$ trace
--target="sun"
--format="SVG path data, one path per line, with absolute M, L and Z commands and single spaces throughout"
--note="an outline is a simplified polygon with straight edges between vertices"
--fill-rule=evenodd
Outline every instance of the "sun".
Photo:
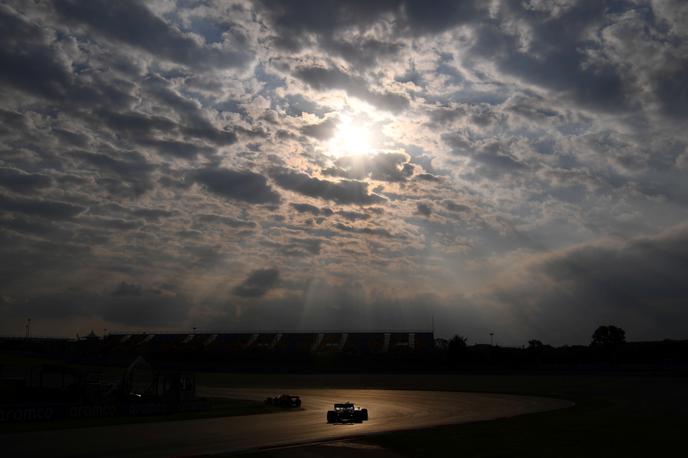
M 355 121 L 350 117 L 346 116 L 340 118 L 335 134 L 328 143 L 328 149 L 332 155 L 337 157 L 350 156 L 360 156 L 371 155 L 373 151 L 372 142 L 372 136 L 370 130 L 365 126 Z

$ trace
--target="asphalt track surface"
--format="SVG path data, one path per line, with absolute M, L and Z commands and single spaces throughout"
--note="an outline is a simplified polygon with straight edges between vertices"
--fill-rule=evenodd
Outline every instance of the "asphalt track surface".
M 11 457 L 62 456 L 78 456 L 177 457 L 232 452 L 296 444 L 311 443 L 388 431 L 425 428 L 434 426 L 494 419 L 550 410 L 571 406 L 572 402 L 546 398 L 507 395 L 433 391 L 334 389 L 303 389 L 290 392 L 301 396 L 303 410 L 246 416 L 148 423 L 0 435 L 3 456 Z M 369 410 L 369 421 L 359 424 L 326 424 L 326 413 L 333 403 L 351 401 Z M 262 399 L 282 393 L 276 389 L 199 388 L 199 395 L 240 399 Z

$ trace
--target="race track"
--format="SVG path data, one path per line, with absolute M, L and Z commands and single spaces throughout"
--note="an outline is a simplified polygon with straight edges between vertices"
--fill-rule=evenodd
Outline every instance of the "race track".
M 54 431 L 1 435 L 3 456 L 19 457 L 52 456 L 80 456 L 177 457 L 237 451 L 299 443 L 309 443 L 386 431 L 422 428 L 445 424 L 452 424 L 493 419 L 568 407 L 572 404 L 568 401 L 534 397 L 451 392 L 342 389 L 303 389 L 289 392 L 301 396 L 303 403 L 301 411 L 247 416 L 123 425 Z M 369 409 L 370 420 L 362 424 L 330 425 L 325 422 L 326 411 L 332 408 L 333 402 L 351 401 Z M 281 390 L 225 388 L 199 388 L 200 396 L 226 397 L 240 399 L 263 399 L 270 395 L 280 394 Z

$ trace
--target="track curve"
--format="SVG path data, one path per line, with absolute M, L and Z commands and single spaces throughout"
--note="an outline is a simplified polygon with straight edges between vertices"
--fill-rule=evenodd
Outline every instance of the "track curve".
M 569 407 L 572 402 L 547 398 L 493 394 L 428 391 L 343 389 L 303 389 L 292 392 L 302 397 L 302 411 L 246 416 L 135 424 L 65 430 L 2 435 L 3 451 L 12 457 L 45 456 L 120 456 L 153 457 L 186 456 L 238 451 L 292 444 L 316 442 L 388 431 L 423 428 L 441 425 L 494 419 Z M 370 420 L 361 424 L 332 425 L 325 422 L 326 412 L 334 402 L 351 401 L 369 410 Z M 243 399 L 263 399 L 268 396 L 281 393 L 280 389 L 226 388 L 199 388 L 199 395 Z

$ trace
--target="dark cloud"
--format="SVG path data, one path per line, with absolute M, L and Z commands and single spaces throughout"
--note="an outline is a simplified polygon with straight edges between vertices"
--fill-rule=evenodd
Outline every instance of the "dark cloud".
M 404 47 L 402 43 L 396 41 L 392 42 L 369 38 L 360 38 L 347 41 L 339 40 L 329 37 L 322 41 L 323 47 L 341 56 L 356 68 L 367 68 L 372 67 L 380 61 L 392 58 L 397 55 Z
M 290 94 L 283 97 L 287 105 L 287 113 L 291 116 L 300 116 L 304 113 L 311 113 L 321 116 L 329 111 L 327 108 L 312 101 L 301 94 Z
M 111 294 L 113 296 L 141 296 L 143 293 L 143 286 L 135 284 L 131 284 L 124 282 L 119 283 L 114 289 Z
M 147 78 L 142 84 L 152 98 L 156 99 L 172 110 L 179 117 L 180 121 L 175 127 L 184 138 L 191 137 L 208 141 L 218 145 L 229 145 L 238 141 L 235 133 L 218 127 L 209 120 L 198 101 L 192 98 L 185 97 L 172 88 L 172 82 L 156 75 Z M 138 142 L 147 141 L 151 144 L 158 147 L 161 151 L 187 158 L 200 152 L 209 153 L 213 149 L 203 145 L 197 145 L 182 141 L 153 139 L 145 138 L 141 139 L 135 138 Z
M 92 32 L 145 51 L 153 55 L 179 63 L 192 66 L 203 65 L 222 67 L 230 67 L 244 64 L 249 59 L 247 54 L 233 50 L 222 50 L 201 45 L 191 37 L 180 32 L 155 15 L 143 3 L 133 0 L 124 0 L 115 3 L 103 0 L 96 0 L 85 3 L 71 0 L 54 0 L 55 11 L 66 19 L 87 26 Z
M 401 35 L 418 35 L 438 33 L 474 19 L 482 13 L 481 3 L 473 0 L 443 0 L 434 2 L 432 8 L 427 8 L 427 3 L 420 0 L 387 0 L 372 2 L 356 0 L 343 3 L 332 0 L 299 0 L 290 2 L 278 2 L 262 1 L 264 9 L 276 30 L 279 37 L 278 45 L 294 50 L 307 45 L 309 33 L 317 35 L 321 46 L 340 55 L 352 63 L 360 65 L 372 65 L 378 57 L 397 54 L 399 45 L 393 41 L 382 41 L 368 38 L 354 41 L 348 41 L 337 37 L 337 32 L 354 27 L 365 30 L 384 20 L 389 20 L 395 28 L 395 33 Z
M 4 44 L 0 52 L 0 64 L 5 70 L 0 73 L 0 79 L 5 83 L 22 90 L 48 98 L 58 98 L 64 95 L 71 86 L 71 77 L 63 62 L 58 59 L 53 49 L 48 46 L 44 32 L 36 25 L 15 14 L 13 10 L 4 5 L 0 9 L 0 37 Z
M 392 1 L 388 0 L 374 3 L 359 0 L 343 3 L 332 0 L 321 1 L 313 0 L 299 0 L 291 2 L 264 2 L 267 11 L 278 26 L 293 31 L 326 32 L 355 25 L 364 26 L 372 24 L 382 14 L 398 8 L 398 1 Z
M 316 124 L 307 125 L 301 128 L 301 132 L 305 135 L 315 138 L 319 140 L 325 140 L 333 136 L 336 130 L 338 120 L 335 118 L 329 118 Z
M 432 208 L 429 204 L 425 203 L 417 203 L 416 208 L 417 206 L 417 213 L 423 216 L 428 217 L 430 216 L 432 212 Z
M 86 210 L 86 208 L 82 206 L 64 202 L 50 200 L 32 199 L 21 197 L 13 197 L 0 194 L 0 209 L 7 212 L 13 212 L 42 217 L 48 219 L 65 220 L 73 218 Z
M 106 154 L 94 153 L 83 151 L 73 152 L 74 157 L 78 158 L 84 165 L 96 168 L 101 173 L 96 176 L 96 182 L 112 194 L 125 196 L 142 194 L 153 188 L 153 184 L 151 174 L 153 170 L 153 166 L 149 164 L 145 157 L 137 153 L 128 153 L 122 158 L 116 158 Z
M 207 155 L 215 151 L 213 148 L 201 145 L 197 145 L 190 143 L 172 140 L 141 139 L 138 144 L 152 147 L 161 154 L 186 159 L 195 159 L 200 154 Z
M 444 202 L 443 200 L 443 205 L 449 210 L 455 212 L 467 212 L 471 210 L 471 208 L 470 207 L 463 204 L 459 204 L 453 201 L 449 200 L 445 200 Z
M 19 234 L 28 234 L 43 237 L 51 237 L 61 233 L 60 229 L 56 224 L 51 221 L 47 221 L 36 218 L 26 218 L 16 215 L 11 218 L 6 218 L 0 219 L 0 227 L 17 232 Z M 63 231 L 61 235 L 66 235 Z
M 321 249 L 323 240 L 316 238 L 291 238 L 290 240 L 289 247 L 292 249 L 296 248 L 297 249 L 302 250 L 309 254 L 314 255 L 320 254 Z
M 272 268 L 266 269 L 259 269 L 252 272 L 249 275 L 242 283 L 233 289 L 235 295 L 248 298 L 255 298 L 263 296 L 270 290 L 274 288 L 279 282 L 280 277 L 279 270 Z
M 321 251 L 323 240 L 318 238 L 296 237 L 292 237 L 285 243 L 266 241 L 264 245 L 276 250 L 280 254 L 287 257 L 307 257 L 319 255 Z
M 688 318 L 688 313 L 683 305 L 688 299 L 688 285 L 684 280 L 688 272 L 688 228 L 682 226 L 662 234 L 650 237 L 636 238 L 624 243 L 591 244 L 564 251 L 533 262 L 528 267 L 531 274 L 523 278 L 523 282 L 500 288 L 494 294 L 494 298 L 506 307 L 520 310 L 524 325 L 543 333 L 553 342 L 585 342 L 591 329 L 600 323 L 613 320 L 626 329 L 633 340 L 641 340 L 653 335 L 680 338 L 686 330 L 681 326 Z
M 481 143 L 473 142 L 460 135 L 444 134 L 443 139 L 445 143 L 452 147 L 452 152 L 457 155 L 469 157 L 477 166 L 477 169 L 480 174 L 493 178 L 500 176 L 505 173 L 514 173 L 528 168 L 524 162 L 516 157 L 509 151 L 509 147 L 499 142 L 492 141 L 485 143 Z
M 442 134 L 442 139 L 445 144 L 449 145 L 452 149 L 452 153 L 456 154 L 463 155 L 469 154 L 470 150 L 474 148 L 473 141 L 464 134 L 460 133 L 455 133 L 446 133 Z
M 497 142 L 493 142 L 483 146 L 476 152 L 470 156 L 473 160 L 481 165 L 480 169 L 483 174 L 490 176 L 494 176 L 504 172 L 515 172 L 528 167 L 525 164 L 511 154 L 505 146 Z
M 309 204 L 301 203 L 291 203 L 290 206 L 300 213 L 309 213 L 316 216 L 320 214 L 320 209 L 317 207 Z
M 300 213 L 307 213 L 311 214 L 315 216 L 330 216 L 334 213 L 330 208 L 319 208 L 315 206 L 309 204 L 301 203 L 291 203 L 290 206 Z
M 197 170 L 191 174 L 193 179 L 204 186 L 211 192 L 225 198 L 257 204 L 274 204 L 279 203 L 280 197 L 278 193 L 272 189 L 263 175 L 248 171 L 237 171 L 228 169 L 214 168 L 203 169 Z
M 189 305 L 184 298 L 174 294 L 165 294 L 161 291 L 156 289 L 146 289 L 142 285 L 134 284 L 120 283 L 108 298 L 97 298 L 102 305 L 100 314 L 102 318 L 113 323 L 131 326 L 162 326 L 180 323 L 188 317 Z
M 210 153 L 212 148 L 205 146 L 177 140 L 162 140 L 156 137 L 163 135 L 176 134 L 188 139 L 193 138 L 208 141 L 217 145 L 231 145 L 237 141 L 237 135 L 233 132 L 217 128 L 200 114 L 183 112 L 179 114 L 187 122 L 177 123 L 165 116 L 144 114 L 131 111 L 116 112 L 109 109 L 96 109 L 93 114 L 103 123 L 118 135 L 125 136 L 131 141 L 141 145 L 153 147 L 163 154 L 190 159 L 194 158 L 198 153 Z M 191 110 L 198 110 L 194 106 Z
M 41 174 L 33 174 L 12 168 L 0 168 L 0 185 L 15 192 L 24 193 L 32 193 L 38 189 L 47 187 L 52 184 L 52 180 L 49 176 Z
M 413 173 L 415 169 L 414 165 L 409 162 L 409 158 L 406 154 L 398 153 L 380 153 L 370 157 L 353 157 L 347 156 L 340 158 L 335 161 L 335 167 L 328 168 L 323 171 L 326 175 L 343 177 L 361 180 L 367 178 L 375 180 L 394 182 L 406 181 Z
M 17 130 L 26 128 L 26 119 L 22 114 L 11 111 L 0 109 L 0 134 L 8 134 L 13 132 Z
M 340 230 L 345 232 L 357 234 L 372 235 L 387 238 L 391 238 L 396 237 L 391 233 L 387 229 L 379 227 L 370 227 L 366 226 L 360 227 L 338 223 L 337 222 L 336 228 Z
M 372 217 L 368 213 L 364 213 L 351 211 L 347 211 L 339 210 L 336 214 L 350 221 L 361 221 L 370 219 Z
M 55 319 L 59 319 L 81 317 L 91 317 L 94 312 L 93 307 L 93 302 L 89 302 L 83 301 L 83 292 L 79 291 L 68 291 L 58 295 L 48 296 L 39 296 L 33 295 L 17 300 L 10 298 L 0 296 L 0 310 L 3 310 L 6 319 L 12 321 L 18 325 L 21 323 L 26 323 L 27 316 L 31 316 L 33 321 L 32 326 L 34 330 L 43 322 Z
M 436 182 L 441 181 L 440 177 L 434 175 L 429 173 L 420 173 L 413 176 L 413 179 L 422 181 L 431 182 Z
M 74 319 L 103 320 L 114 326 L 148 327 L 158 327 L 183 322 L 188 316 L 188 299 L 154 289 L 146 288 L 142 285 L 124 282 L 119 284 L 109 293 L 101 294 L 78 288 L 71 288 L 51 294 L 32 294 L 28 297 L 18 300 L 5 296 L 0 298 L 0 309 L 4 307 L 8 318 L 14 323 L 24 322 L 27 315 L 32 317 L 34 328 L 45 332 L 67 321 Z M 120 295 L 118 291 L 126 291 Z M 88 332 L 87 328 L 82 332 Z
M 291 49 L 297 49 L 306 44 L 304 40 L 308 33 L 330 36 L 335 31 L 352 26 L 366 27 L 371 25 L 378 19 L 381 14 L 397 10 L 399 6 L 399 2 L 386 0 L 379 2 L 354 1 L 343 3 L 332 0 L 321 1 L 313 0 L 299 0 L 291 2 L 274 2 L 267 0 L 262 0 L 261 3 L 265 12 L 278 32 L 279 38 L 276 42 L 280 46 Z
M 142 217 L 147 220 L 152 221 L 158 221 L 162 218 L 167 218 L 175 215 L 177 213 L 173 211 L 151 208 L 136 208 L 131 210 L 131 212 L 133 215 Z
M 658 74 L 656 80 L 656 92 L 662 108 L 665 113 L 669 116 L 685 120 L 688 116 L 688 84 L 685 83 L 688 81 L 688 52 L 684 60 L 679 68 L 671 70 L 667 69 Z
M 294 75 L 306 83 L 314 89 L 321 91 L 335 89 L 340 89 L 345 91 L 350 95 L 361 99 L 378 106 L 379 108 L 395 112 L 401 111 L 409 106 L 409 101 L 405 96 L 390 92 L 377 92 L 370 89 L 368 84 L 364 79 L 345 72 L 337 68 L 329 68 L 317 66 L 302 66 L 295 70 Z
M 248 228 L 252 228 L 256 226 L 256 223 L 251 221 L 246 221 L 230 217 L 211 214 L 204 214 L 198 216 L 198 221 L 202 222 L 226 225 L 230 227 L 239 228 L 243 227 Z
M 171 120 L 163 116 L 157 115 L 148 115 L 131 111 L 121 113 L 105 109 L 94 110 L 94 115 L 114 131 L 120 134 L 125 134 L 131 138 L 147 138 L 155 133 L 169 132 L 176 130 L 176 124 Z
M 331 200 L 341 204 L 358 204 L 363 205 L 384 201 L 379 195 L 368 193 L 368 186 L 365 182 L 350 180 L 343 180 L 335 182 L 312 177 L 307 174 L 287 169 L 274 169 L 269 176 L 280 186 L 285 189 L 299 193 L 311 197 L 315 197 L 327 200 Z
M 111 108 L 123 108 L 133 103 L 134 99 L 129 92 L 130 84 L 105 80 L 96 74 L 84 79 L 74 74 L 64 50 L 59 46 L 61 42 L 52 40 L 48 28 L 43 29 L 7 6 L 3 6 L 0 10 L 0 39 L 5 44 L 0 51 L 0 66 L 7 69 L 0 74 L 0 81 L 23 92 L 61 104 L 63 110 L 71 111 L 81 106 L 107 106 Z
M 438 33 L 464 23 L 470 22 L 480 18 L 484 12 L 482 2 L 473 0 L 441 0 L 433 3 L 433 8 L 428 8 L 426 3 L 421 0 L 408 0 L 403 2 L 402 9 L 406 25 L 412 33 L 417 34 Z
M 126 231 L 142 227 L 144 225 L 139 221 L 132 221 L 119 218 L 115 218 L 92 216 L 81 216 L 78 221 L 81 225 L 89 226 L 94 228 L 98 228 L 107 231 Z
M 591 38 L 591 31 L 599 31 L 624 12 L 630 12 L 638 7 L 632 2 L 595 1 L 580 0 L 562 8 L 533 8 L 524 3 L 506 2 L 500 4 L 500 23 L 487 23 L 477 28 L 477 41 L 470 51 L 474 57 L 488 59 L 496 64 L 499 70 L 523 79 L 529 83 L 553 90 L 587 108 L 609 112 L 622 112 L 636 107 L 644 90 L 637 83 L 637 75 L 628 70 L 634 59 L 620 64 L 597 54 L 600 44 Z M 654 79 L 658 97 L 668 113 L 681 115 L 681 110 L 672 108 L 671 98 L 666 96 L 669 92 L 675 95 L 681 92 L 676 85 L 685 71 L 676 69 L 677 59 L 668 53 L 658 60 Z M 528 35 L 528 46 L 524 50 L 519 44 L 519 38 Z M 516 32 L 503 24 L 521 23 L 522 29 Z M 652 21 L 648 20 L 645 25 L 651 26 Z

